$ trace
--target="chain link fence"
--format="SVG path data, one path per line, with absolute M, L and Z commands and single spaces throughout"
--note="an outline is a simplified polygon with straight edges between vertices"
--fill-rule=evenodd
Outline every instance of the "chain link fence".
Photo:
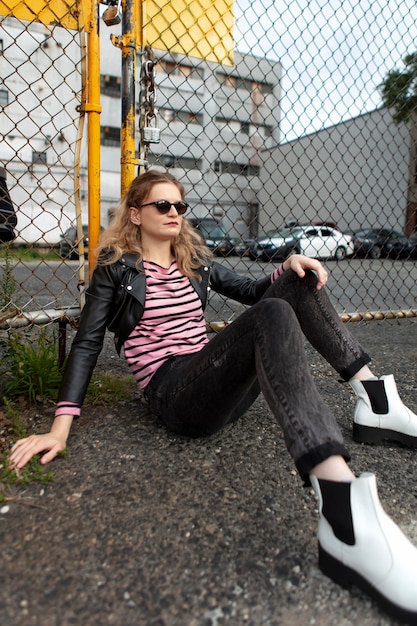
M 9 14 L 3 2 L 0 34 L 1 124 L 0 162 L 4 169 L 8 191 L 16 211 L 17 221 L 14 240 L 1 246 L 1 299 L 0 328 L 51 324 L 79 311 L 84 281 L 84 269 L 66 261 L 73 255 L 78 254 L 78 248 L 73 246 L 77 239 L 77 214 L 81 215 L 83 207 L 86 203 L 86 179 L 80 173 L 83 118 L 79 113 L 82 98 L 85 46 L 78 31 L 39 22 L 37 14 L 34 20 L 19 19 Z M 58 21 L 58 16 L 51 15 L 47 21 Z
M 293 250 L 322 258 L 331 273 L 329 290 L 337 311 L 347 320 L 416 315 L 417 242 L 415 238 L 417 209 L 416 134 L 413 104 L 416 69 L 406 55 L 413 55 L 417 6 L 412 0 L 326 2 L 249 0 L 180 3 L 160 1 L 134 4 L 137 72 L 130 87 L 123 46 L 131 46 L 123 31 L 131 3 L 110 1 L 97 4 L 100 12 L 111 10 L 100 23 L 100 117 L 101 225 L 105 227 L 120 199 L 124 121 L 123 103 L 131 86 L 134 96 L 135 172 L 148 167 L 169 170 L 184 183 L 193 218 L 220 261 L 254 278 L 267 273 Z M 91 76 L 86 76 L 84 31 L 16 16 L 3 1 L 0 36 L 1 120 L 0 164 L 6 169 L 9 192 L 17 211 L 16 240 L 2 246 L 2 303 L 0 329 L 11 323 L 47 323 L 78 314 L 86 281 L 88 222 L 88 150 L 83 135 L 83 92 Z M 211 318 L 223 322 L 235 316 L 240 309 L 213 296 Z M 395 119 L 395 112 L 403 106 L 405 81 L 408 115 Z M 80 3 L 68 2 L 70 12 Z

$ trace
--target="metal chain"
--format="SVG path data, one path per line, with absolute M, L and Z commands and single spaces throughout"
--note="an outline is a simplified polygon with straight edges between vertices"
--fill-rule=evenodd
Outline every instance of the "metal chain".
M 140 83 L 141 87 L 140 104 L 140 117 L 139 121 L 140 137 L 140 147 L 139 151 L 140 157 L 140 164 L 146 168 L 148 164 L 148 158 L 150 143 L 159 143 L 159 129 L 157 123 L 157 111 L 155 107 L 157 96 L 155 78 L 155 56 L 150 46 L 145 46 L 143 53 L 143 59 L 141 67 L 141 78 Z

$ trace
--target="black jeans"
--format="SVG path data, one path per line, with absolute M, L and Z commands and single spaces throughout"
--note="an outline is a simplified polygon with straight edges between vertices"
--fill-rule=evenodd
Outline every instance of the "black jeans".
M 286 272 L 273 283 L 259 302 L 241 314 L 235 321 L 220 332 L 198 353 L 169 359 L 155 374 L 145 392 L 151 409 L 170 430 L 188 436 L 195 437 L 212 434 L 240 416 L 249 408 L 261 391 L 283 431 L 287 447 L 302 478 L 306 479 L 311 468 L 334 454 L 349 458 L 337 423 L 315 387 L 306 359 L 302 332 L 314 347 L 345 380 L 350 379 L 370 358 L 340 320 L 323 289 L 316 290 L 316 275 L 310 271 L 302 280 L 291 270 Z

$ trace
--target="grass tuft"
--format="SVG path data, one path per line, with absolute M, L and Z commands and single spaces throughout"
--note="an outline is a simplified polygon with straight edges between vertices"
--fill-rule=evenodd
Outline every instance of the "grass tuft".
M 10 331 L 7 345 L 3 362 L 3 374 L 5 378 L 3 386 L 4 394 L 10 398 L 23 397 L 31 403 L 40 402 L 49 398 L 56 398 L 62 374 L 58 361 L 58 352 L 56 339 L 48 334 L 47 329 L 43 328 L 36 333 L 27 334 L 24 339 L 15 331 Z
M 87 393 L 87 400 L 93 404 L 108 404 L 125 401 L 131 398 L 137 389 L 136 383 L 134 379 L 131 375 L 117 375 L 107 372 L 98 372 L 93 374 L 92 378 L 89 385 Z

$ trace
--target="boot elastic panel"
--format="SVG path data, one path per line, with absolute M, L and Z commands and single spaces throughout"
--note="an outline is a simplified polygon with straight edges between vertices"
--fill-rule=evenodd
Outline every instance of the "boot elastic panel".
M 364 381 L 361 381 L 364 388 L 369 398 L 371 405 L 372 411 L 376 414 L 387 414 L 389 410 L 388 400 L 385 388 L 384 380 L 368 380 Z
M 319 479 L 319 483 L 322 497 L 322 514 L 331 526 L 335 535 L 339 540 L 348 545 L 354 545 L 355 543 L 351 506 L 351 482 L 338 482 Z

